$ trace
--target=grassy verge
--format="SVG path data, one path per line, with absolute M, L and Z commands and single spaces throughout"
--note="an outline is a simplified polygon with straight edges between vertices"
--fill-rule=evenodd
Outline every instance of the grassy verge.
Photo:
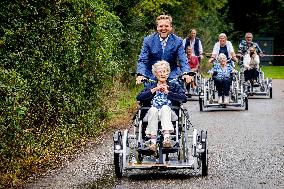
M 136 97 L 137 95 L 143 87 L 143 85 L 135 86 L 130 86 L 128 89 L 127 87 L 120 84 L 118 84 L 116 88 L 117 88 L 116 100 L 112 99 L 113 100 L 109 101 L 113 103 L 109 106 L 111 107 L 109 113 L 110 118 L 111 122 L 109 126 L 119 128 L 121 127 L 130 121 L 135 111 L 136 111 L 137 105 Z
M 284 79 L 284 66 L 264 66 L 261 68 L 265 75 L 265 77 L 271 78 L 274 79 Z

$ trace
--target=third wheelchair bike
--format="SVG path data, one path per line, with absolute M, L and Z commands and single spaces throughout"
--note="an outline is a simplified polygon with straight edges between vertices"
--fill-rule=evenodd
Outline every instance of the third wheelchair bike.
M 266 96 L 270 98 L 272 98 L 272 78 L 268 79 L 269 78 L 265 78 L 264 73 L 261 69 L 261 66 L 258 71 L 259 72 L 259 76 L 255 80 L 247 81 L 249 82 L 244 82 L 244 88 L 247 93 L 248 96 Z

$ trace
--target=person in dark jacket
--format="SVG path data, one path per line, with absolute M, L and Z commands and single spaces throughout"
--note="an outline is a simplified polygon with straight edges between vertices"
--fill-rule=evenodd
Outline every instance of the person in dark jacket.
M 203 48 L 201 42 L 201 40 L 200 39 L 196 37 L 197 33 L 196 29 L 190 29 L 189 34 L 183 41 L 183 44 L 186 52 L 188 46 L 190 46 L 193 50 L 192 54 L 197 57 L 198 57 L 200 63 L 203 56 Z
M 177 116 L 170 106 L 179 106 L 181 102 L 186 102 L 187 98 L 181 85 L 177 82 L 169 82 L 168 79 L 170 71 L 170 66 L 168 62 L 164 61 L 159 61 L 152 66 L 152 71 L 158 81 L 151 83 L 147 84 L 143 90 L 138 94 L 137 99 L 139 101 L 145 106 L 149 106 L 151 107 L 146 114 L 144 119 L 148 120 L 148 125 L 146 129 L 146 134 L 151 136 L 150 150 L 156 151 L 156 142 L 158 127 L 158 122 L 161 121 L 162 130 L 164 136 L 163 147 L 172 147 L 170 139 L 170 132 L 175 131 L 172 122 L 172 118 Z

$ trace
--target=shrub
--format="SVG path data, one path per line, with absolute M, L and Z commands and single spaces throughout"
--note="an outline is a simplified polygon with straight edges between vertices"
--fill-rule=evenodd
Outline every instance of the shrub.
M 42 169 L 56 156 L 55 152 L 65 152 L 68 147 L 75 145 L 82 139 L 93 136 L 104 128 L 108 115 L 108 109 L 102 102 L 105 96 L 106 89 L 112 86 L 113 77 L 122 72 L 119 58 L 122 30 L 118 17 L 107 11 L 102 1 L 82 0 L 53 1 L 55 0 L 22 1 L 18 0 L 14 2 L 4 1 L 0 3 L 5 9 L 0 10 L 1 23 L 0 36 L 0 75 L 1 111 L 0 120 L 1 124 L 0 153 L 0 181 L 10 185 L 16 184 L 17 180 Z

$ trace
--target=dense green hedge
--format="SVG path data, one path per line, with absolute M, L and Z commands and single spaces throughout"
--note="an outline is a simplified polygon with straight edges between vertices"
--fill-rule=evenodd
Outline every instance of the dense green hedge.
M 121 73 L 121 64 L 116 57 L 120 57 L 119 47 L 122 37 L 121 24 L 117 16 L 107 11 L 102 1 L 80 0 L 68 0 L 64 1 L 48 0 L 26 0 L 10 1 L 1 1 L 1 7 L 6 7 L 0 10 L 1 25 L 0 32 L 0 126 L 0 185 L 6 183 L 17 182 L 17 178 L 24 176 L 30 172 L 35 172 L 43 167 L 50 158 L 57 151 L 63 150 L 83 137 L 93 136 L 103 127 L 104 121 L 107 117 L 107 109 L 103 100 L 106 94 L 105 89 L 111 87 L 113 79 L 116 75 Z

